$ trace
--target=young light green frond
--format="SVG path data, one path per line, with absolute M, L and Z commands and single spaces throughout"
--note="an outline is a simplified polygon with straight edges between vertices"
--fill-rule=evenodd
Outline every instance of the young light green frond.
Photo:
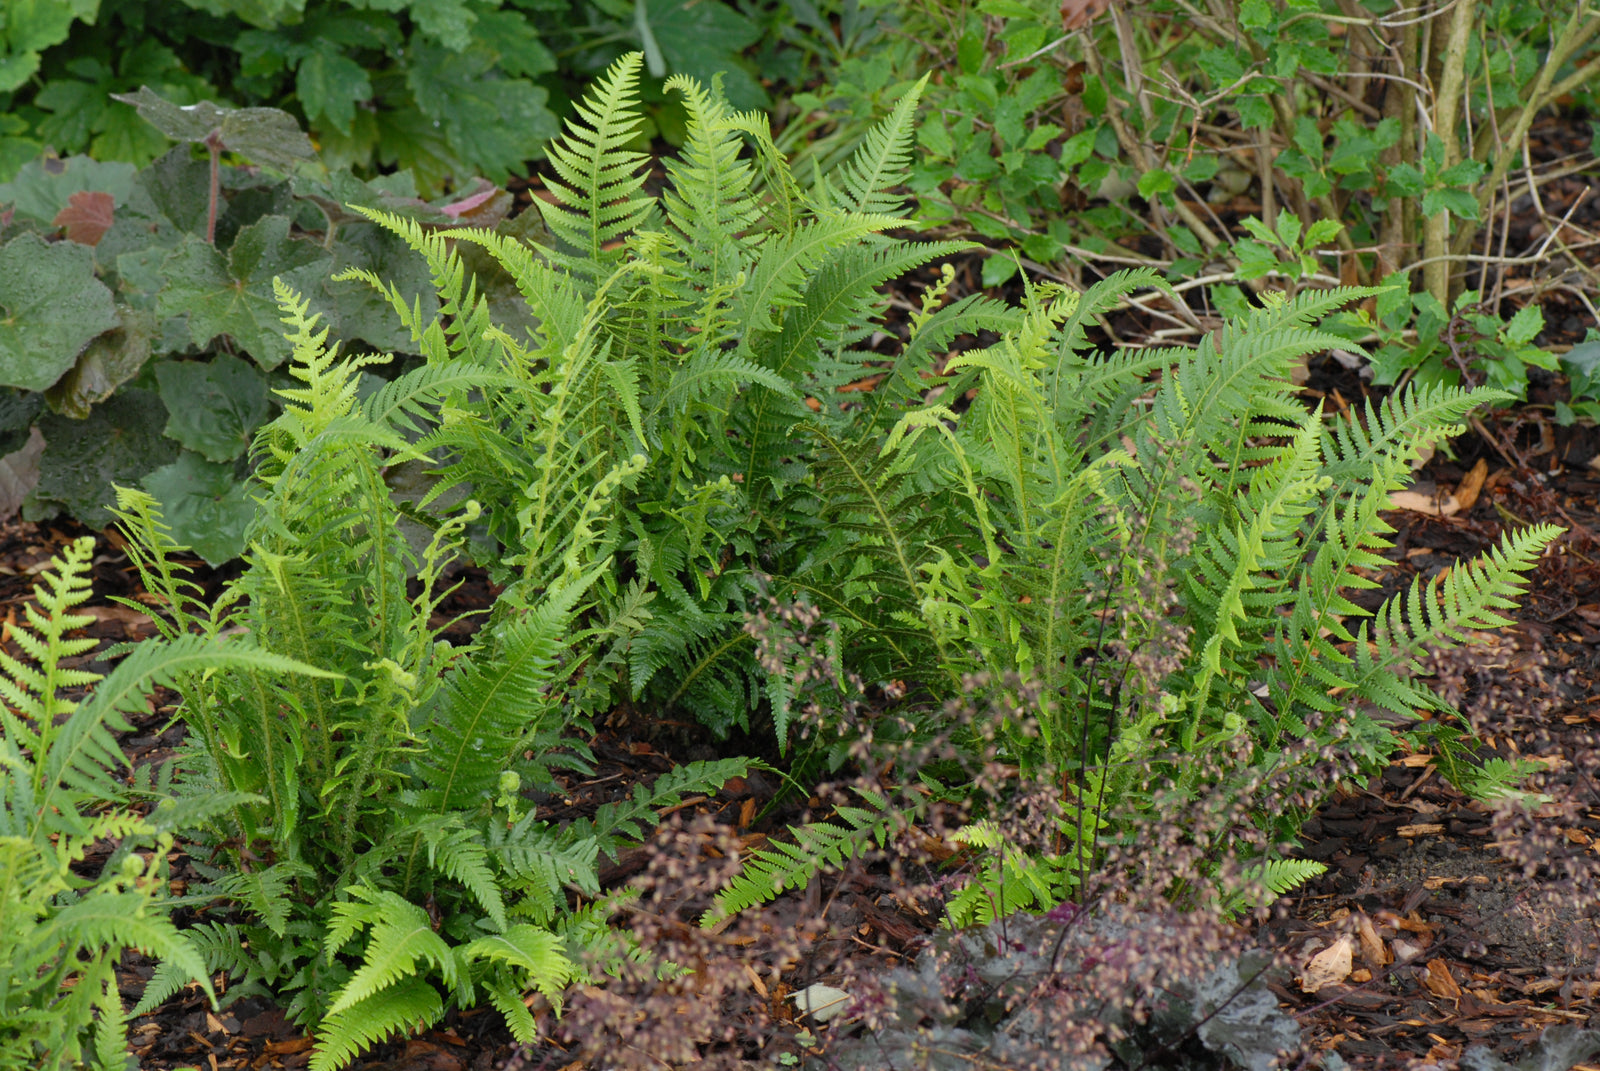
M 731 280 L 747 268 L 751 240 L 745 236 L 761 216 L 761 207 L 751 193 L 756 173 L 750 162 L 742 157 L 743 139 L 728 121 L 727 106 L 716 84 L 710 92 L 692 78 L 677 74 L 666 81 L 665 89 L 682 94 L 687 115 L 687 135 L 679 158 L 666 160 L 665 166 L 672 185 L 663 198 L 669 223 L 679 237 L 687 261 L 701 272 L 700 285 L 713 289 Z
M 389 891 L 366 892 L 367 899 L 380 910 L 369 931 L 361 965 L 336 996 L 328 1011 L 330 1019 L 401 982 L 416 977 L 418 960 L 428 962 L 445 974 L 447 984 L 452 985 L 455 960 L 448 945 L 433 931 L 430 919 L 422 908 Z
M 527 973 L 521 989 L 534 988 L 553 1001 L 558 1000 L 561 992 L 576 973 L 576 967 L 566 956 L 562 938 L 545 929 L 527 924 L 515 924 L 504 933 L 477 938 L 465 948 L 468 959 L 508 964 Z
M 1499 544 L 1478 558 L 1451 568 L 1447 575 L 1426 580 L 1419 576 L 1410 588 L 1391 597 L 1375 614 L 1375 636 L 1382 656 L 1356 681 L 1359 689 L 1370 684 L 1377 669 L 1407 667 L 1428 646 L 1452 646 L 1468 641 L 1467 631 L 1502 627 L 1511 623 L 1500 611 L 1512 610 L 1541 554 L 1565 529 L 1543 523 L 1505 534 Z
M 853 155 L 842 165 L 834 176 L 840 187 L 835 193 L 835 202 L 842 211 L 882 215 L 899 216 L 905 212 L 904 198 L 890 194 L 888 190 L 903 183 L 909 174 L 916 108 L 930 76 L 924 75 L 916 84 L 906 91 L 888 117 L 868 131 Z
M 309 1064 L 311 1071 L 340 1071 L 359 1053 L 395 1034 L 406 1035 L 436 1023 L 444 1014 L 443 1000 L 437 990 L 423 979 L 414 976 L 403 978 L 389 987 L 322 1020 L 316 1035 L 316 1046 Z
M 799 304 L 801 289 L 810 275 L 834 251 L 859 242 L 869 236 L 899 225 L 892 216 L 853 215 L 809 220 L 799 226 L 792 235 L 775 237 L 764 244 L 749 282 L 737 297 L 738 329 L 748 347 L 754 340 L 753 335 L 772 332 L 779 327 L 774 310 Z
M 434 420 L 427 408 L 457 393 L 491 388 L 509 389 L 514 385 L 512 380 L 502 373 L 464 361 L 448 361 L 441 364 L 424 364 L 387 383 L 362 401 L 362 413 L 373 426 L 409 434 L 419 434 Z
M 1434 443 L 1461 433 L 1470 412 L 1482 405 L 1510 401 L 1510 395 L 1491 389 L 1472 390 L 1440 382 L 1390 394 L 1377 406 L 1369 399 L 1363 411 L 1327 424 L 1323 450 L 1326 460 L 1325 471 L 1341 489 L 1370 476 L 1372 464 L 1381 458 L 1394 457 L 1409 464 Z
M 638 81 L 643 59 L 642 53 L 629 53 L 619 58 L 575 107 L 563 137 L 547 145 L 547 155 L 557 177 L 547 180 L 547 187 L 560 203 L 537 202 L 549 230 L 577 253 L 579 260 L 571 262 L 575 269 L 594 275 L 596 267 L 616 259 L 604 247 L 641 226 L 656 208 L 653 198 L 638 195 L 645 180 L 645 155 L 625 148 L 634 138 L 643 121 L 638 109 Z
M 1172 295 L 1171 287 L 1159 273 L 1149 268 L 1138 268 L 1119 271 L 1095 283 L 1077 297 L 1074 305 L 1058 330 L 1058 376 L 1062 360 L 1081 354 L 1087 349 L 1086 328 L 1100 316 L 1115 309 L 1125 295 L 1140 289 L 1153 288 Z
M 1250 863 L 1242 869 L 1238 886 L 1230 892 L 1225 893 L 1222 909 L 1225 914 L 1231 915 L 1247 908 L 1264 907 L 1313 878 L 1326 872 L 1325 864 L 1309 860 L 1291 859 L 1273 859 Z

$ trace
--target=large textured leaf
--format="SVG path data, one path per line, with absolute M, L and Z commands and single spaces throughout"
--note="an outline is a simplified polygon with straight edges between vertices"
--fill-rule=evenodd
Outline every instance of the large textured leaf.
M 90 248 L 71 242 L 48 244 L 35 234 L 23 234 L 0 248 L 0 384 L 38 391 L 51 387 L 71 366 L 88 343 L 98 335 L 118 326 L 112 292 L 93 275 L 93 256 Z
M 245 533 L 256 511 L 249 483 L 235 479 L 233 465 L 214 463 L 187 449 L 172 463 L 157 469 L 144 478 L 141 485 L 162 504 L 163 517 L 175 542 L 190 547 L 211 565 L 217 566 L 241 555 L 245 547 Z
M 370 270 L 399 291 L 410 306 L 419 302 L 424 323 L 437 315 L 438 299 L 426 262 L 397 235 L 365 220 L 340 226 L 332 273 L 351 268 Z M 331 333 L 347 344 L 359 340 L 380 351 L 415 353 L 418 347 L 396 316 L 387 298 L 360 280 L 335 281 L 330 278 L 322 283 L 325 297 L 312 299 L 315 306 L 328 308 Z
M 0 184 L 0 205 L 11 205 L 17 214 L 44 224 L 50 224 L 60 212 L 69 206 L 73 194 L 92 191 L 110 193 L 115 205 L 122 205 L 130 195 L 136 172 L 132 164 L 117 162 L 101 162 L 85 156 L 62 158 L 47 156 L 24 165 L 10 182 Z
M 157 393 L 126 388 L 93 410 L 87 419 L 78 421 L 54 415 L 44 418 L 38 425 L 48 444 L 40 468 L 40 482 L 26 504 L 24 513 L 31 519 L 42 519 L 63 509 L 93 528 L 103 527 L 113 520 L 108 508 L 115 500 L 112 484 L 135 485 L 145 474 L 175 459 L 179 445 L 161 434 L 168 414 Z
M 224 147 L 257 163 L 288 171 L 298 162 L 315 156 L 314 148 L 293 117 L 278 109 L 261 107 L 237 109 L 227 108 L 206 101 L 182 107 L 166 100 L 146 86 L 133 94 L 113 94 L 114 99 L 135 106 L 139 114 L 168 137 L 181 141 L 204 142 L 214 131 Z
M 118 387 L 135 377 L 151 355 L 153 340 L 158 328 L 156 317 L 148 311 L 119 305 L 116 310 L 119 326 L 96 337 L 82 353 L 69 371 L 46 392 L 46 399 L 54 412 L 77 419 L 85 418 L 93 406 L 111 396 Z
M 231 462 L 245 451 L 256 428 L 266 419 L 271 410 L 266 379 L 256 368 L 238 358 L 223 354 L 207 362 L 163 362 L 154 369 L 161 395 L 170 415 L 164 433 L 212 462 Z
M 415 44 L 406 80 L 421 111 L 443 129 L 465 164 L 490 176 L 508 174 L 532 156 L 560 130 L 557 116 L 548 106 L 548 91 L 525 79 L 491 78 L 492 58 L 476 50 L 458 53 L 429 43 Z
M 295 290 L 311 290 L 327 273 L 333 259 L 318 244 L 289 237 L 290 220 L 281 216 L 269 216 L 241 230 L 226 258 L 201 239 L 191 237 L 171 255 L 162 267 L 168 283 L 158 298 L 158 312 L 165 317 L 189 313 L 189 328 L 194 344 L 204 347 L 218 335 L 228 335 L 267 371 L 286 360 L 290 353 L 290 343 L 284 338 L 272 286 L 275 275 Z
M 709 86 L 717 75 L 722 75 L 722 88 L 730 104 L 737 109 L 763 108 L 769 101 L 759 83 L 738 65 L 737 55 L 760 38 L 761 30 L 757 25 L 729 5 L 716 0 L 647 0 L 642 15 L 666 65 L 672 73 L 686 74 Z M 652 70 L 657 76 L 666 72 Z

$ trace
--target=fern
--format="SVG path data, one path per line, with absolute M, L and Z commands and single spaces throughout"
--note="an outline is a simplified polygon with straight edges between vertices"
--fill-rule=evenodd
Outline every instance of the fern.
M 701 926 L 709 926 L 757 904 L 773 900 L 786 889 L 804 887 L 827 867 L 841 867 L 870 849 L 875 843 L 880 849 L 899 828 L 901 819 L 881 796 L 863 793 L 867 808 L 840 806 L 835 811 L 841 822 L 815 822 L 787 828 L 794 842 L 772 841 L 747 857 L 739 875 L 717 896 L 715 906 L 702 916 Z
M 124 715 L 143 710 L 154 689 L 190 674 L 248 668 L 294 673 L 315 670 L 237 642 L 225 643 L 199 635 L 140 644 L 107 676 L 65 667 L 63 661 L 86 653 L 97 641 L 66 635 L 92 619 L 71 611 L 89 598 L 94 540 L 86 537 L 69 544 L 42 575 L 13 635 L 31 665 L 0 651 L 0 691 L 8 702 L 0 708 L 0 982 L 0 1065 L 54 1069 L 80 1066 L 121 1067 L 126 1061 L 125 1018 L 114 970 L 125 949 L 136 948 L 162 960 L 164 976 L 177 984 L 197 982 L 214 998 L 204 957 L 172 924 L 165 914 L 165 860 L 175 841 L 170 828 L 124 809 L 125 791 L 115 776 L 127 763 L 112 732 L 131 729 Z M 103 839 L 117 839 L 122 845 L 92 878 L 78 873 L 91 846 Z M 92 687 L 82 701 L 69 700 L 62 690 Z
M 578 254 L 569 263 L 581 270 L 599 272 L 618 256 L 607 252 L 606 244 L 631 232 L 655 211 L 654 201 L 637 195 L 644 184 L 643 155 L 623 148 L 633 139 L 642 122 L 637 110 L 637 87 L 643 56 L 634 52 L 617 59 L 592 92 L 576 105 L 574 116 L 566 123 L 566 136 L 551 143 L 546 151 L 559 180 L 547 183 L 560 204 L 539 203 L 548 229 Z

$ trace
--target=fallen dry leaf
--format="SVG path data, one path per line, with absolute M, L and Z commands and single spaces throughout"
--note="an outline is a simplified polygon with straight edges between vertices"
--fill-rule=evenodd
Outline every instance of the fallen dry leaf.
M 1302 991 L 1313 994 L 1326 986 L 1343 982 L 1351 973 L 1353 966 L 1353 941 L 1349 935 L 1341 935 L 1330 947 L 1317 954 L 1308 962 L 1299 979 Z
M 1470 511 L 1475 504 L 1483 487 L 1487 474 L 1487 461 L 1481 458 L 1459 483 L 1453 496 L 1458 504 L 1460 511 L 1464 513 Z
M 826 1022 L 844 1012 L 852 999 L 849 992 L 817 982 L 793 994 L 793 999 L 797 1007 L 817 1022 Z
M 1063 29 L 1070 30 L 1080 29 L 1109 8 L 1109 0 L 1062 0 L 1060 7 Z

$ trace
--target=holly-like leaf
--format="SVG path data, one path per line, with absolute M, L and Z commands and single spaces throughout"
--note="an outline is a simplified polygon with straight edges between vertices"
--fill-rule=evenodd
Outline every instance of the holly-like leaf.
M 206 362 L 163 362 L 154 368 L 161 395 L 169 413 L 165 434 L 211 462 L 231 462 L 246 450 L 254 432 L 271 411 L 267 381 L 259 370 L 237 358 L 223 353 Z
M 85 346 L 99 334 L 118 326 L 112 294 L 93 274 L 93 256 L 89 247 L 69 242 L 48 244 L 37 235 L 24 233 L 0 248 L 0 384 L 38 391 L 50 387 L 69 369 Z
M 179 445 L 161 433 L 168 414 L 157 393 L 127 387 L 97 407 L 82 421 L 52 414 L 40 420 L 38 426 L 47 444 L 40 465 L 40 482 L 23 507 L 26 519 L 43 520 L 64 510 L 92 528 L 103 528 L 113 520 L 108 507 L 116 502 L 112 483 L 128 486 L 138 483 L 145 475 L 175 459 Z
M 314 242 L 289 237 L 290 220 L 281 216 L 268 216 L 242 229 L 225 257 L 202 239 L 190 237 L 162 265 L 167 284 L 158 297 L 157 310 L 162 317 L 188 314 L 191 337 L 197 346 L 205 347 L 218 335 L 228 335 L 264 369 L 271 370 L 290 356 L 272 289 L 275 275 L 301 293 L 314 289 L 327 273 L 333 258 Z
M 72 194 L 86 191 L 100 191 L 110 194 L 114 204 L 120 205 L 128 199 L 137 172 L 133 164 L 97 161 L 85 156 L 62 158 L 48 155 L 23 166 L 12 181 L 0 185 L 0 205 L 11 204 L 18 214 L 48 225 L 71 203 Z
M 257 163 L 289 172 L 299 162 L 316 156 L 314 148 L 292 115 L 278 109 L 261 107 L 236 109 L 224 107 L 208 101 L 179 106 L 163 98 L 148 86 L 143 86 L 135 94 L 113 94 L 113 99 L 135 106 L 140 115 L 168 137 L 178 141 L 204 142 L 214 131 L 224 147 Z
M 79 191 L 70 195 L 68 205 L 59 212 L 52 221 L 55 226 L 64 227 L 67 239 L 89 246 L 96 246 L 113 223 L 115 201 L 111 194 L 101 191 Z
M 235 479 L 233 465 L 213 463 L 186 449 L 173 462 L 153 471 L 141 481 L 143 488 L 161 503 L 164 521 L 169 525 L 175 541 L 192 549 L 214 567 L 238 557 L 245 549 L 245 535 L 256 510 L 249 483 Z
M 135 377 L 150 356 L 158 325 L 154 313 L 120 304 L 116 310 L 119 326 L 96 337 L 78 358 L 71 369 L 44 394 L 52 411 L 78 420 L 87 417 L 92 407 L 112 395 L 118 387 Z

